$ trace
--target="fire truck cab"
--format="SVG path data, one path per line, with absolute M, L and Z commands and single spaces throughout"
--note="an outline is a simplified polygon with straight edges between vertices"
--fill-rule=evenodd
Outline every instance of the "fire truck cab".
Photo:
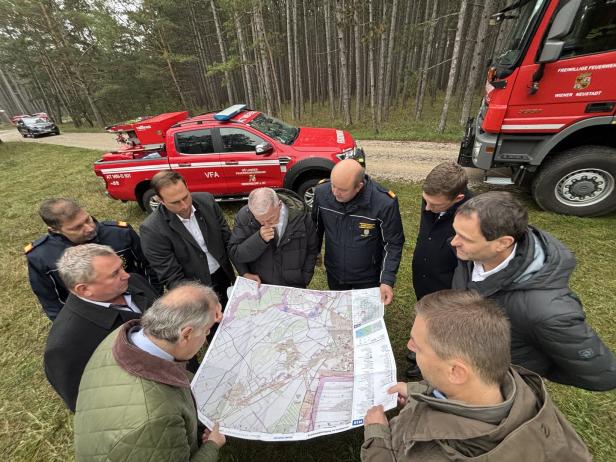
M 616 211 L 616 0 L 519 0 L 492 16 L 493 23 L 500 27 L 495 56 L 488 72 L 485 93 L 478 115 L 468 121 L 458 161 L 461 165 L 488 170 L 503 167 L 511 168 L 511 178 L 486 177 L 487 183 L 514 184 L 530 184 L 533 197 L 541 208 L 559 213 L 580 216 L 597 216 Z

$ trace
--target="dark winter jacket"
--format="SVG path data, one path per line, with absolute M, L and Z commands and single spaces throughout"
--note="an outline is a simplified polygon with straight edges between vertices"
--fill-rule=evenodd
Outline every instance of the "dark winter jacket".
M 58 273 L 57 262 L 67 248 L 76 245 L 61 234 L 49 232 L 49 233 L 25 247 L 25 252 L 27 257 L 29 278 L 32 289 L 50 320 L 54 320 L 62 308 L 69 294 Z M 105 221 L 96 223 L 96 236 L 90 243 L 111 246 L 123 262 L 125 271 L 131 273 L 138 273 L 145 277 L 158 291 L 162 290 L 142 251 L 140 238 L 127 222 Z
M 474 406 L 447 399 L 438 399 L 432 396 L 433 389 L 424 382 L 408 384 L 409 399 L 407 404 L 388 425 L 372 424 L 365 427 L 365 440 L 361 450 L 361 462 L 391 462 L 395 461 L 422 462 L 458 462 L 470 460 L 478 462 L 584 462 L 593 460 L 590 453 L 573 428 L 552 402 L 540 377 L 528 371 L 514 367 L 510 369 L 507 381 L 501 388 L 506 401 L 496 406 Z
M 318 238 L 313 222 L 302 201 L 288 195 L 279 194 L 279 198 L 288 207 L 287 223 L 279 242 L 275 238 L 266 243 L 260 236 L 260 224 L 246 205 L 236 214 L 235 225 L 229 243 L 229 255 L 240 275 L 247 273 L 257 274 L 263 283 L 303 288 L 307 287 L 313 276 L 317 253 L 319 253 Z
M 553 381 L 591 390 L 602 391 L 616 388 L 616 358 L 585 320 L 585 315 L 579 298 L 570 290 L 568 283 L 575 266 L 575 258 L 565 245 L 546 232 L 530 226 L 525 237 L 518 242 L 515 255 L 507 267 L 479 282 L 471 282 L 473 263 L 469 261 L 461 261 L 456 269 L 452 285 L 453 289 L 470 289 L 478 291 L 482 296 L 495 300 L 504 308 L 511 322 L 512 344 L 512 362 L 531 370 Z
M 169 289 L 185 280 L 196 280 L 208 286 L 212 283 L 208 266 L 207 257 L 205 253 L 175 214 L 170 212 L 162 204 L 140 225 L 140 231 L 144 253 L 161 282 Z M 192 193 L 192 200 L 199 226 L 201 230 L 208 250 L 217 261 L 232 282 L 236 278 L 227 254 L 227 247 L 230 236 L 230 231 L 221 209 L 210 193 Z
M 412 261 L 413 286 L 417 300 L 431 293 L 450 288 L 454 272 L 458 262 L 456 255 L 449 243 L 455 232 L 453 228 L 453 221 L 457 208 L 473 196 L 467 189 L 462 200 L 456 203 L 442 215 L 426 210 L 426 202 L 422 199 L 420 225 Z
M 88 302 L 70 294 L 65 305 L 53 324 L 48 336 L 44 356 L 45 372 L 49 382 L 64 401 L 71 411 L 75 411 L 78 389 L 83 371 L 92 354 L 101 342 L 114 330 L 128 320 L 139 318 L 151 305 L 157 297 L 157 293 L 141 275 L 131 273 L 128 289 L 132 302 L 139 308 L 142 313 L 138 313 L 108 308 Z
M 373 284 L 377 286 L 382 283 L 394 286 L 402 254 L 404 235 L 397 197 L 393 192 L 389 191 L 373 181 L 366 174 L 363 189 L 350 201 L 344 204 L 336 201 L 328 181 L 318 185 L 315 190 L 312 214 L 320 240 L 325 236 L 325 266 L 327 273 L 342 284 L 359 285 Z

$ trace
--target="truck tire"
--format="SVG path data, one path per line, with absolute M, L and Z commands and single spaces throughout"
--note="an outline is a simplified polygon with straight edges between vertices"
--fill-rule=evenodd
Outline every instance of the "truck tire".
M 562 214 L 586 217 L 605 215 L 616 209 L 616 149 L 604 146 L 581 146 L 566 150 L 555 155 L 544 164 L 534 178 L 532 186 L 532 195 L 539 206 L 543 209 Z
M 148 214 L 152 213 L 157 209 L 159 205 L 159 201 L 154 189 L 150 188 L 145 190 L 141 197 L 141 204 L 144 211 Z
M 316 186 L 320 180 L 319 178 L 310 178 L 301 183 L 298 187 L 296 192 L 309 208 L 311 208 L 314 200 L 314 191 Z

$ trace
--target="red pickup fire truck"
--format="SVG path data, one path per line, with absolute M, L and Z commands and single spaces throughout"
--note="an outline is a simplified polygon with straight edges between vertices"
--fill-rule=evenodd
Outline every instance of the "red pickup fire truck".
M 511 178 L 486 178 L 488 183 L 530 184 L 534 199 L 544 209 L 560 213 L 581 216 L 598 216 L 616 210 L 616 0 L 518 0 L 492 17 L 501 28 L 500 46 L 488 72 L 485 95 L 478 116 L 468 121 L 458 161 L 461 165 L 488 170 L 501 167 L 511 167 Z
M 207 191 L 222 200 L 236 200 L 247 196 L 250 191 L 258 187 L 285 188 L 295 191 L 311 206 L 314 187 L 321 179 L 328 178 L 331 170 L 336 163 L 345 158 L 354 158 L 365 164 L 364 153 L 347 131 L 325 128 L 293 127 L 263 113 L 247 109 L 245 105 L 235 105 L 217 113 L 213 112 L 190 118 L 187 112 L 166 113 L 134 122 L 107 127 L 108 131 L 116 133 L 123 148 L 106 154 L 94 164 L 94 172 L 103 179 L 108 193 L 112 198 L 124 201 L 137 201 L 144 210 L 149 212 L 159 204 L 149 181 L 159 171 L 169 169 L 179 172 L 185 179 L 190 191 Z

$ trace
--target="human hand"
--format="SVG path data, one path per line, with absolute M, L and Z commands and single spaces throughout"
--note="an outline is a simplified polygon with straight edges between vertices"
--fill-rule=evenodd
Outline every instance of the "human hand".
M 261 283 L 260 277 L 256 274 L 250 273 L 244 273 L 242 276 L 247 279 L 253 280 L 253 281 L 257 282 L 257 287 L 260 287 Z
M 259 232 L 262 239 L 266 242 L 268 242 L 274 238 L 275 234 L 275 228 L 273 227 L 266 226 L 262 226 Z
M 380 286 L 381 301 L 385 304 L 383 305 L 388 305 L 392 302 L 393 298 L 393 289 L 390 285 L 381 283 Z
M 382 405 L 377 405 L 379 406 L 374 406 L 369 409 L 366 414 L 364 418 L 364 425 L 377 424 L 388 425 L 388 422 L 384 412 L 384 409 Z
M 226 442 L 226 438 L 224 434 L 220 433 L 219 428 L 219 423 L 217 422 L 214 427 L 211 431 L 206 428 L 203 434 L 202 438 L 202 442 L 205 443 L 208 441 L 213 441 L 220 449 Z
M 408 400 L 407 384 L 403 382 L 399 382 L 387 390 L 387 393 L 390 394 L 398 393 L 398 404 L 401 406 L 405 406 Z

